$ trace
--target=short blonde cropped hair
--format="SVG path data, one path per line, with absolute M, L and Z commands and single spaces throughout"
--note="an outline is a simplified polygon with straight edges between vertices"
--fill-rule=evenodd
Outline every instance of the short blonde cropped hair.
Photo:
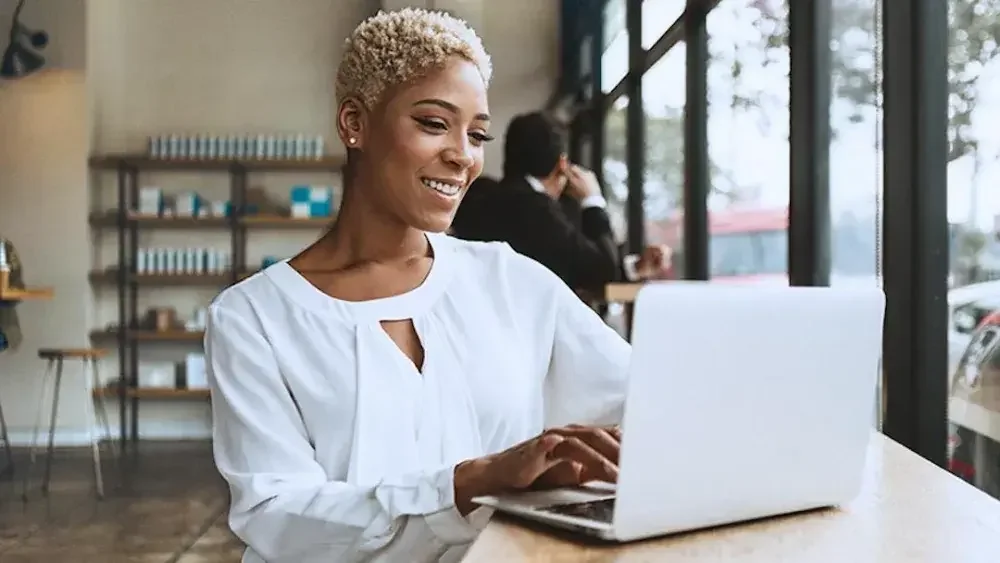
M 479 37 L 467 23 L 446 13 L 414 8 L 405 8 L 397 11 L 387 12 L 381 11 L 358 25 L 346 42 L 344 54 L 337 73 L 335 92 L 338 105 L 348 96 L 356 96 L 369 108 L 373 108 L 388 89 L 420 77 L 432 70 L 445 66 L 450 58 L 456 56 L 463 58 L 475 65 L 487 87 L 492 76 L 492 63 Z

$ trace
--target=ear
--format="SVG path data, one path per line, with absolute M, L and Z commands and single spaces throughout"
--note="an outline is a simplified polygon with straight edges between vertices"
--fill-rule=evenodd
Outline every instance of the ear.
M 348 97 L 343 100 L 338 109 L 337 122 L 338 134 L 341 140 L 348 149 L 362 149 L 365 143 L 365 136 L 368 129 L 368 111 L 361 101 L 353 97 Z
M 570 162 L 567 154 L 564 153 L 560 155 L 557 165 L 556 170 L 557 174 L 563 175 L 568 171 L 571 163 Z
M 548 176 L 545 177 L 546 180 L 556 181 L 564 177 L 568 171 L 570 166 L 570 163 L 566 154 L 561 154 L 555 166 Z

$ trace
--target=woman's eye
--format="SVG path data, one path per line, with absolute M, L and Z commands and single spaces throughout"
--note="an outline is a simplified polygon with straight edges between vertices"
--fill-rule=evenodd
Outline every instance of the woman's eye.
M 414 120 L 424 128 L 438 132 L 443 132 L 448 130 L 448 124 L 438 119 L 423 118 L 415 117 Z M 469 137 L 478 145 L 489 142 L 494 140 L 494 137 L 482 131 L 469 132 Z
M 427 119 L 418 119 L 417 120 L 421 125 L 431 129 L 440 130 L 444 130 L 448 127 L 442 122 L 437 120 Z

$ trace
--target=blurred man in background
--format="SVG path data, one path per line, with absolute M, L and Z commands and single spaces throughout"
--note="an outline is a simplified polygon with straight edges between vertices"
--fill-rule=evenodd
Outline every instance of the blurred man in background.
M 666 253 L 661 247 L 651 247 L 641 255 L 621 255 L 615 241 L 601 188 L 593 172 L 569 162 L 564 132 L 558 124 L 540 112 L 518 115 L 510 121 L 505 137 L 502 181 L 483 176 L 473 184 L 462 203 L 452 225 L 452 233 L 462 239 L 507 242 L 516 251 L 534 259 L 547 267 L 574 289 L 603 293 L 603 286 L 614 281 L 650 279 L 663 270 Z M 574 201 L 579 214 L 559 203 L 564 195 Z

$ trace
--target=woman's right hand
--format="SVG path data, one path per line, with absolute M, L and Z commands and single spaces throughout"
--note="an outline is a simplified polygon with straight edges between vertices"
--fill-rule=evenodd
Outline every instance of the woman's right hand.
M 566 427 L 550 429 L 530 440 L 520 443 L 500 453 L 462 463 L 456 468 L 455 477 L 456 505 L 463 514 L 472 510 L 471 497 L 491 495 L 538 486 L 568 486 L 592 480 L 617 482 L 620 433 L 617 428 L 571 425 Z

